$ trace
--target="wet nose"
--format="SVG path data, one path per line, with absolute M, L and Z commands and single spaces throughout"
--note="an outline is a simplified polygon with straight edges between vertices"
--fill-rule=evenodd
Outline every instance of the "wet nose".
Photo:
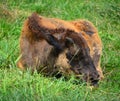
M 96 86 L 98 83 L 100 79 L 100 75 L 97 73 L 93 73 L 93 74 L 88 77 L 90 77 L 89 80 L 91 84 L 91 85 Z

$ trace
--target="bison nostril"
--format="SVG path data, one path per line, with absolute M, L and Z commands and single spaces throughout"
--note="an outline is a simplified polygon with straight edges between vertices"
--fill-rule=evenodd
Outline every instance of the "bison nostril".
M 88 80 L 90 80 L 92 86 L 97 86 L 98 84 L 99 79 L 97 78 L 92 77 Z M 98 76 L 99 78 L 99 75 Z
M 99 80 L 100 79 L 100 75 L 95 73 L 96 74 L 91 75 L 92 77 L 93 78 L 95 79 L 93 80 Z
M 92 86 L 98 86 L 98 81 L 100 80 L 93 80 L 91 83 Z
M 98 78 L 101 76 L 98 74 L 97 77 Z
M 93 81 L 94 79 L 95 78 L 90 78 L 90 81 Z

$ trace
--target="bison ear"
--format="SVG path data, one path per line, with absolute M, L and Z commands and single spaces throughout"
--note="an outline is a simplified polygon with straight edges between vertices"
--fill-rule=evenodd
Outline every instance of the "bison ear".
M 55 47 L 57 50 L 62 51 L 63 49 L 62 50 L 62 46 L 59 41 L 59 40 L 52 35 L 50 34 L 46 34 L 45 39 L 48 43 L 49 44 Z
M 74 42 L 72 38 L 66 37 L 65 44 L 65 45 L 68 49 L 72 44 L 73 46 Z

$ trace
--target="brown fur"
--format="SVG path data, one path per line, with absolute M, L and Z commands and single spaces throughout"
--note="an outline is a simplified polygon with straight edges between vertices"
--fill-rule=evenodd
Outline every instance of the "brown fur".
M 24 23 L 21 34 L 20 39 L 20 51 L 21 57 L 17 64 L 19 68 L 20 68 L 23 70 L 27 68 L 28 67 L 32 69 L 33 70 L 37 69 L 37 70 L 46 74 L 46 75 L 53 74 L 57 72 L 61 72 L 65 74 L 70 74 L 74 72 L 70 69 L 71 67 L 69 63 L 68 64 L 68 60 L 66 57 L 66 49 L 63 49 L 59 54 L 55 55 L 54 48 L 53 46 L 49 44 L 49 37 L 46 36 L 50 34 L 53 35 L 55 38 L 56 42 L 58 42 L 58 44 L 61 44 L 61 47 L 64 47 L 63 41 L 64 42 L 66 37 L 72 38 L 76 44 L 77 42 L 78 46 L 82 46 L 81 50 L 84 54 L 84 52 L 89 46 L 90 52 L 90 56 L 92 59 L 96 68 L 99 73 L 101 78 L 103 78 L 102 69 L 101 71 L 100 62 L 100 58 L 102 51 L 102 45 L 100 37 L 99 37 L 97 29 L 96 29 L 92 23 L 86 20 L 66 21 L 58 19 L 52 18 L 47 18 L 40 16 L 35 16 L 38 14 L 34 14 L 28 18 Z M 79 39 L 78 37 L 79 35 Z

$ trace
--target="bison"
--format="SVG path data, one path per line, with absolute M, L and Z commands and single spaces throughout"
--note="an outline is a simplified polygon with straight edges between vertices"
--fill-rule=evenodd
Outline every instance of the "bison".
M 60 74 L 65 75 L 63 76 L 75 75 L 75 77 L 83 80 L 90 83 L 92 85 L 93 85 L 97 84 L 100 79 L 103 78 L 103 74 L 100 65 L 100 59 L 102 51 L 102 43 L 97 30 L 92 23 L 86 20 L 65 21 L 55 18 L 48 18 L 41 16 L 40 17 L 37 13 L 33 13 L 32 15 L 25 20 L 21 33 L 20 40 L 20 58 L 17 64 L 17 66 L 23 70 L 29 68 L 33 71 L 36 70 L 41 73 L 48 76 Z

